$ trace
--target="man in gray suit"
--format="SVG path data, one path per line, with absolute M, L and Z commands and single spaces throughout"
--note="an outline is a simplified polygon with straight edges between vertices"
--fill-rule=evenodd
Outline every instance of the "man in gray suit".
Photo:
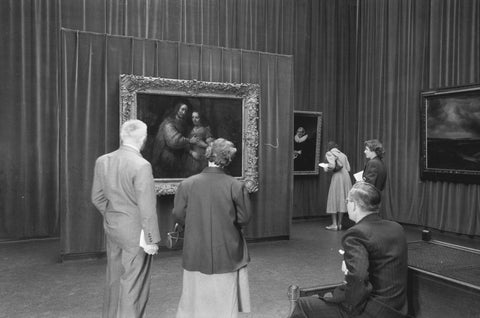
M 147 125 L 139 120 L 129 120 L 122 125 L 120 135 L 122 143 L 119 149 L 98 158 L 96 162 L 92 192 L 92 201 L 104 218 L 104 227 L 106 235 L 107 260 L 106 285 L 104 299 L 103 317 L 144 317 L 147 302 L 149 297 L 150 283 L 150 271 L 152 255 L 157 253 L 160 239 L 156 208 L 156 196 L 154 190 L 154 182 L 150 163 L 144 159 L 140 153 L 147 136 Z
M 332 293 L 328 293 L 321 297 L 301 297 L 290 318 L 321 317 L 382 317 L 386 318 L 403 317 L 407 312 L 406 288 L 407 282 L 407 247 L 406 238 L 402 226 L 395 222 L 381 219 L 378 214 L 381 197 L 379 190 L 372 184 L 365 182 L 356 182 L 347 196 L 347 206 L 349 218 L 357 224 L 347 230 L 342 239 L 342 244 L 344 251 L 344 262 L 342 269 L 345 274 L 345 284 L 338 287 Z

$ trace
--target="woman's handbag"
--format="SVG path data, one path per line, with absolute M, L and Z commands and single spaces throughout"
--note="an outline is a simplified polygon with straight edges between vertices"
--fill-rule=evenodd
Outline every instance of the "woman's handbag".
M 184 234 L 183 228 L 180 224 L 176 223 L 175 224 L 173 230 L 173 231 L 167 233 L 166 247 L 170 249 L 180 248 L 183 244 Z
M 335 167 L 333 168 L 333 172 L 337 172 L 341 170 L 343 168 L 343 164 L 341 162 L 338 158 L 338 157 L 334 155 L 335 157 Z

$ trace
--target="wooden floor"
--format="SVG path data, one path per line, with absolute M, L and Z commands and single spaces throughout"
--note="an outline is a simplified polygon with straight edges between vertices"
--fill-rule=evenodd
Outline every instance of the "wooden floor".
M 59 245 L 58 239 L 22 242 L 0 242 L 0 317 L 101 317 L 103 284 L 105 280 L 105 259 L 68 261 L 63 263 L 58 263 Z M 252 260 L 248 268 L 249 272 L 252 304 L 252 314 L 242 314 L 240 317 L 271 318 L 286 317 L 289 305 L 286 295 L 287 287 L 291 284 L 296 284 L 304 287 L 341 281 L 343 277 L 341 270 L 341 257 L 338 253 L 342 232 L 327 231 L 324 227 L 328 224 L 329 218 L 312 221 L 293 221 L 290 240 L 250 243 L 249 248 Z M 165 318 L 174 317 L 181 291 L 181 251 L 164 251 L 155 257 L 152 272 L 152 285 L 147 317 Z M 445 233 L 433 232 L 433 238 L 474 248 L 480 248 L 480 239 Z M 405 225 L 408 241 L 421 240 L 421 228 Z

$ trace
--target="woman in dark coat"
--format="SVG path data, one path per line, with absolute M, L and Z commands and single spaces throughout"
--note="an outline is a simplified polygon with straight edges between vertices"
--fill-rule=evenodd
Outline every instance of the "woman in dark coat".
M 206 156 L 210 165 L 200 173 L 192 176 L 180 183 L 175 196 L 173 214 L 178 222 L 184 225 L 183 266 L 184 270 L 182 295 L 178 307 L 177 318 L 224 317 L 237 317 L 239 312 L 250 312 L 250 305 L 247 266 L 250 260 L 245 239 L 243 235 L 243 227 L 249 222 L 251 215 L 251 206 L 248 193 L 243 183 L 225 173 L 224 169 L 231 161 L 236 151 L 232 143 L 219 137 L 207 147 Z
M 374 139 L 365 141 L 365 148 L 364 152 L 367 159 L 363 174 L 363 180 L 373 185 L 381 192 L 385 187 L 387 173 L 385 165 L 382 159 L 385 153 L 382 144 L 379 140 Z

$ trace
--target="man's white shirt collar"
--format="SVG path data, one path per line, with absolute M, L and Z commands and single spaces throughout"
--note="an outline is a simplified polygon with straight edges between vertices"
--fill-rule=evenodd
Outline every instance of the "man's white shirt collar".
M 127 143 L 123 143 L 122 145 L 128 147 L 129 147 L 137 151 L 138 152 L 140 152 L 140 149 L 133 145 Z

